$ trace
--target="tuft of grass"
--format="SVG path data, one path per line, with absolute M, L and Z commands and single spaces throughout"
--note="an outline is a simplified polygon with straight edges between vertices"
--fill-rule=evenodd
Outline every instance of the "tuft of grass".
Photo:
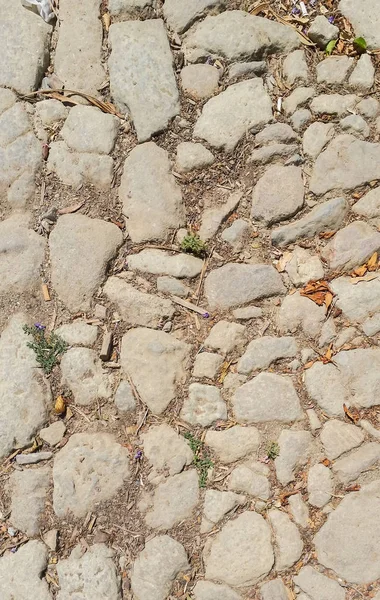
M 277 442 L 271 442 L 268 447 L 267 450 L 267 455 L 269 459 L 273 460 L 277 457 L 279 456 L 280 452 L 279 446 Z
M 203 442 L 197 438 L 193 436 L 190 432 L 186 432 L 184 436 L 188 442 L 191 449 L 193 453 L 193 465 L 197 468 L 199 476 L 199 487 L 202 488 L 206 487 L 208 475 L 208 470 L 213 467 L 213 463 L 208 455 Z
M 185 252 L 190 253 L 198 257 L 202 257 L 206 255 L 207 248 L 205 242 L 201 240 L 199 236 L 193 233 L 189 232 L 185 237 L 181 243 L 181 249 Z
M 68 348 L 68 344 L 59 336 L 53 332 L 47 335 L 44 326 L 38 323 L 33 326 L 24 325 L 23 330 L 26 334 L 32 336 L 32 341 L 27 341 L 27 346 L 35 352 L 37 362 L 43 370 L 45 374 L 50 374 L 55 365 L 58 363 L 60 357 Z

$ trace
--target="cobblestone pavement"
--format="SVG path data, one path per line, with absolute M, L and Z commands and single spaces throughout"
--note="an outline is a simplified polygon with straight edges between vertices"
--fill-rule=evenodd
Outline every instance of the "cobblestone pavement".
M 273 1 L 269 4 L 239 0 L 97 0 L 46 2 L 49 23 L 19 0 L 0 0 L 0 599 L 11 600 L 380 600 L 380 268 L 380 107 L 377 84 L 380 41 L 380 0 Z

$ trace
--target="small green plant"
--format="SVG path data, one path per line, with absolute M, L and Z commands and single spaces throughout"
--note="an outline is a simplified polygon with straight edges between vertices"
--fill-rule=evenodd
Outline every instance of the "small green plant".
M 325 49 L 325 52 L 328 56 L 332 54 L 333 50 L 334 50 L 338 40 L 331 40 L 327 45 Z
M 201 240 L 199 236 L 193 233 L 189 232 L 185 237 L 181 243 L 181 249 L 185 252 L 187 252 L 199 257 L 205 256 L 206 252 L 206 246 L 205 242 Z
M 35 352 L 37 361 L 43 370 L 45 374 L 50 374 L 52 370 L 57 363 L 59 358 L 68 348 L 68 344 L 61 338 L 53 332 L 47 335 L 45 327 L 39 323 L 37 323 L 33 326 L 24 325 L 23 329 L 25 333 L 32 337 L 32 341 L 27 341 L 27 346 Z
M 273 460 L 277 457 L 279 456 L 280 451 L 279 446 L 277 442 L 271 442 L 268 447 L 267 450 L 267 455 L 269 459 Z
M 353 44 L 354 48 L 358 53 L 358 54 L 362 54 L 366 52 L 367 48 L 367 44 L 366 40 L 362 37 L 358 37 L 353 40 Z
M 208 475 L 208 470 L 213 467 L 213 463 L 208 455 L 206 450 L 202 441 L 193 436 L 190 432 L 186 432 L 185 436 L 193 453 L 193 465 L 197 468 L 199 475 L 199 487 L 203 488 L 206 487 Z

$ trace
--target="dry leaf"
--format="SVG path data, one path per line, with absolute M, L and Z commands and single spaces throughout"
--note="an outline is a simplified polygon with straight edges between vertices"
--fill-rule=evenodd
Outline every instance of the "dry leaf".
M 353 270 L 353 271 L 351 274 L 352 277 L 360 277 L 364 276 L 367 271 L 367 266 L 365 265 L 363 265 L 359 267 Z
M 304 365 L 304 368 L 305 370 L 310 368 L 314 365 L 315 361 L 313 360 L 308 362 Z
M 124 120 L 124 115 L 120 114 L 112 103 L 102 101 L 88 94 L 74 90 L 66 89 L 60 88 L 62 89 L 54 89 L 38 90 L 29 94 L 24 95 L 23 98 L 30 98 L 37 95 L 42 95 L 57 99 L 63 102 L 73 104 L 81 104 L 77 101 L 74 100 L 70 97 L 71 95 L 83 97 L 90 104 L 97 107 L 103 112 L 114 115 Z M 62 95 L 64 94 L 70 94 L 68 95 Z
M 105 30 L 108 32 L 110 27 L 111 21 L 110 13 L 108 12 L 107 12 L 103 14 L 102 19 L 103 25 Z
M 228 372 L 231 364 L 231 361 L 225 361 L 222 366 L 221 371 L 221 373 L 218 380 L 219 383 L 223 383 L 224 380 L 227 375 Z
M 368 274 L 362 277 L 351 278 L 349 282 L 356 285 L 360 282 L 367 282 L 378 278 L 378 275 L 374 273 L 372 274 Z
M 58 210 L 58 214 L 61 215 L 73 213 L 79 210 L 85 203 L 85 201 L 81 201 L 81 202 Z
M 367 262 L 367 267 L 368 271 L 376 271 L 378 267 L 378 254 L 376 251 Z
M 280 494 L 279 499 L 282 505 L 286 505 L 288 502 L 288 498 L 293 495 L 296 495 L 298 492 L 298 490 L 293 490 L 295 491 L 283 492 L 284 493 Z
M 326 458 L 321 461 L 321 462 L 324 466 L 329 467 L 331 465 L 331 461 L 328 459 Z
M 60 396 L 57 397 L 55 404 L 55 410 L 56 414 L 61 415 L 65 413 L 66 408 L 66 404 L 64 399 L 61 394 Z
M 357 483 L 346 487 L 345 490 L 347 492 L 360 491 L 361 487 L 361 485 Z
M 361 198 L 364 194 L 364 192 L 356 192 L 352 194 L 352 198 L 357 200 Z
M 328 231 L 324 232 L 321 232 L 319 235 L 320 239 L 329 239 L 335 235 L 336 233 L 336 231 Z
M 328 348 L 324 356 L 322 358 L 321 356 L 321 361 L 325 364 L 331 362 L 331 361 L 333 354 L 333 344 L 331 343 Z
M 343 408 L 346 415 L 355 425 L 359 419 L 359 415 L 358 415 L 357 411 L 353 410 L 352 408 L 348 408 L 346 404 L 343 404 Z
M 281 273 L 285 271 L 287 263 L 291 260 L 292 256 L 292 252 L 285 252 L 282 256 L 278 261 L 276 265 L 276 269 Z
M 331 305 L 334 295 L 331 290 L 327 282 L 323 280 L 309 282 L 305 287 L 300 290 L 300 295 L 308 298 L 320 306 L 325 304 L 327 308 Z
M 331 306 L 333 299 L 334 296 L 333 295 L 331 292 L 327 292 L 325 298 L 325 305 L 327 309 Z

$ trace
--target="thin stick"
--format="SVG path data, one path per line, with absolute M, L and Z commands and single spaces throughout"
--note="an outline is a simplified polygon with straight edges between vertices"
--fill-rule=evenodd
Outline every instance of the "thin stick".
M 195 312 L 204 316 L 208 315 L 208 312 L 204 309 L 201 308 L 194 304 L 180 298 L 172 294 L 171 299 L 174 303 L 175 303 L 187 309 Z

